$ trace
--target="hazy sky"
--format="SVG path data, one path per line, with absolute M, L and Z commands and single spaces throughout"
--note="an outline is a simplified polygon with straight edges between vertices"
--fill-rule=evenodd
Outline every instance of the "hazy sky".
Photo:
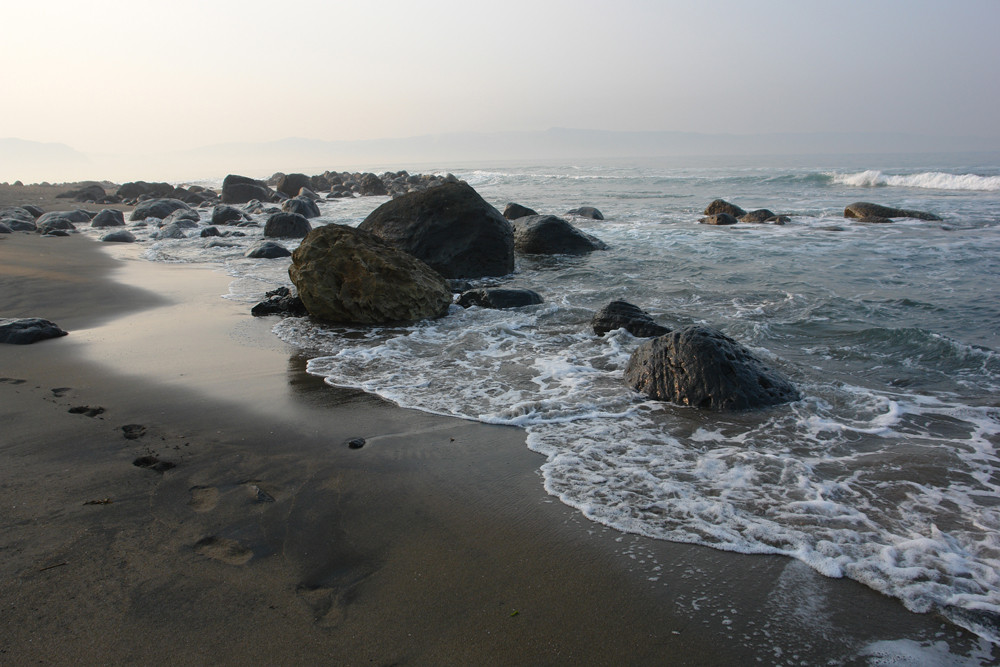
M 738 133 L 830 131 L 897 131 L 941 135 L 1000 135 L 1000 1 L 996 0 L 755 0 L 617 0 L 365 1 L 155 0 L 46 0 L 3 3 L 0 136 L 64 143 L 87 152 L 180 149 L 231 141 L 266 141 L 295 136 L 329 140 L 398 137 L 456 131 L 542 130 L 550 127 Z

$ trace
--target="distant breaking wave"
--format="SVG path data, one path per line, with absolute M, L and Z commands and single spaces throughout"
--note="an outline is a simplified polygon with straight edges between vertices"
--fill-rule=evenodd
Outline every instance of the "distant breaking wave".
M 1000 176 L 982 176 L 974 174 L 951 174 L 940 172 L 927 172 L 909 175 L 887 175 L 877 170 L 869 170 L 851 174 L 827 174 L 833 183 L 859 187 L 877 187 L 886 186 L 949 190 L 980 191 L 1000 191 Z

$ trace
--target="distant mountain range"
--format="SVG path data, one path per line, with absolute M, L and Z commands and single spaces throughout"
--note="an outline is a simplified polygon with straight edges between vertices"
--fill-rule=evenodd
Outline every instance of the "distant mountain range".
M 554 128 L 542 132 L 452 133 L 401 138 L 348 141 L 331 141 L 295 138 L 264 142 L 223 143 L 190 150 L 141 155 L 87 155 L 63 144 L 40 143 L 15 139 L 0 139 L 0 181 L 63 181 L 89 179 L 132 180 L 174 180 L 222 177 L 229 172 L 264 177 L 277 171 L 317 173 L 330 169 L 379 169 L 433 163 L 442 169 L 459 162 L 563 160 L 671 156 L 743 156 L 1000 151 L 1000 137 L 934 137 L 895 133 L 782 133 L 751 135 L 711 134 L 680 132 L 624 132 Z

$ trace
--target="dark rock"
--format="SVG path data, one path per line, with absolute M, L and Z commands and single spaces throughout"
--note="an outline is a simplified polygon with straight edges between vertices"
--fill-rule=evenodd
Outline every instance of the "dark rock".
M 322 214 L 314 200 L 303 197 L 294 197 L 283 202 L 281 209 L 285 212 L 298 214 L 308 219 L 318 217 Z
M 623 328 L 635 337 L 653 337 L 660 336 L 670 333 L 670 329 L 656 323 L 649 314 L 633 304 L 619 300 L 611 302 L 596 313 L 591 321 L 594 332 L 600 337 L 609 332 Z
M 311 184 L 311 180 L 309 176 L 299 173 L 292 173 L 294 174 L 281 175 L 278 179 L 274 189 L 290 198 L 295 198 L 303 187 L 308 188 Z
M 359 437 L 353 438 L 346 441 L 347 446 L 351 449 L 358 449 L 363 448 L 366 443 L 366 439 Z
M 308 199 L 314 201 L 320 200 L 321 198 L 317 193 L 306 187 L 301 188 L 296 196 L 301 198 Z
M 13 230 L 7 225 L 2 222 L 0 222 L 0 234 L 8 234 L 13 233 Z
M 714 225 L 718 226 L 733 225 L 737 224 L 738 220 L 730 214 L 724 213 L 719 213 L 717 214 L 709 215 L 699 220 L 700 224 Z
M 69 230 L 63 229 L 50 229 L 46 230 L 40 229 L 36 231 L 41 233 L 47 237 L 68 237 L 70 234 Z
M 503 216 L 508 220 L 515 220 L 522 217 L 539 215 L 536 211 L 516 203 L 508 203 L 503 212 Z
M 742 345 L 718 331 L 707 327 L 695 326 L 675 331 L 643 343 L 630 357 L 624 375 L 627 385 L 651 398 L 696 407 L 717 410 L 741 410 L 763 407 L 798 400 L 799 394 L 793 385 L 779 374 L 767 367 Z
M 255 199 L 247 202 L 243 208 L 243 212 L 246 214 L 259 214 L 265 212 L 266 208 L 264 204 L 260 201 Z
M 42 209 L 37 206 L 31 205 L 24 205 L 19 208 L 28 212 L 36 219 L 44 213 Z
M 419 259 L 386 243 L 379 238 L 363 230 L 339 225 L 328 225 L 312 230 L 293 253 L 289 275 L 310 314 L 322 320 L 347 323 L 378 324 L 426 319 L 446 314 L 453 299 L 443 278 Z
M 858 222 L 864 223 L 879 224 L 889 224 L 893 222 L 891 218 L 875 216 L 867 216 L 854 219 Z
M 407 194 L 382 204 L 363 221 L 358 228 L 375 235 L 391 245 L 415 256 L 447 278 L 469 278 L 506 275 L 514 270 L 514 241 L 510 223 L 469 185 L 463 182 L 444 184 L 424 191 Z
M 567 212 L 567 215 L 571 215 L 596 220 L 603 220 L 605 219 L 603 215 L 597 208 L 587 206 L 589 207 L 582 207 L 571 210 Z
M 186 229 L 187 228 L 176 223 L 175 223 L 164 226 L 152 234 L 153 237 L 160 240 L 169 239 L 183 239 L 187 237 Z
M 49 223 L 54 220 L 62 220 L 71 223 L 91 223 L 91 218 L 88 212 L 81 209 L 71 211 L 57 211 L 46 213 L 41 216 L 35 221 L 36 225 L 40 227 Z M 66 229 L 71 229 L 71 227 L 60 227 Z
M 791 218 L 786 215 L 776 215 L 765 220 L 765 223 L 768 223 L 776 225 L 784 225 L 791 222 Z
M 271 215 L 266 222 L 263 234 L 266 237 L 289 238 L 304 238 L 312 228 L 308 220 L 302 215 L 295 213 L 279 212 Z
M 53 235 L 55 231 L 71 231 L 76 229 L 75 224 L 71 221 L 72 215 L 66 212 L 54 212 L 42 216 L 36 224 L 36 231 L 41 234 Z
M 171 196 L 174 190 L 173 186 L 167 183 L 162 182 L 156 183 L 150 183 L 141 181 L 122 184 L 117 191 L 117 196 L 124 200 L 136 200 L 140 197 L 144 196 L 154 198 L 166 198 Z
M 100 239 L 102 242 L 121 243 L 134 243 L 136 240 L 136 236 L 126 229 L 121 229 L 103 235 Z
M 190 209 L 178 209 L 169 214 L 163 221 L 163 226 L 172 225 L 185 229 L 195 229 L 200 221 L 200 215 L 196 210 Z
M 764 223 L 773 218 L 776 217 L 774 213 L 767 209 L 759 209 L 747 213 L 744 215 L 739 217 L 738 220 L 745 223 Z
M 201 238 L 219 237 L 221 234 L 218 229 L 214 226 L 209 226 L 201 230 L 200 235 Z
M 293 295 L 287 287 L 280 287 L 275 290 L 267 292 L 264 300 L 255 305 L 251 310 L 252 316 L 263 316 L 274 315 L 294 317 L 304 317 L 309 314 L 301 300 L 297 295 Z
M 703 215 L 710 216 L 720 214 L 727 214 L 737 219 L 748 213 L 743 209 L 722 199 L 716 199 L 704 210 Z
M 363 196 L 384 196 L 389 194 L 388 190 L 385 185 L 379 177 L 372 173 L 363 173 L 358 181 L 357 192 Z
M 608 248 L 602 241 L 576 228 L 564 219 L 550 215 L 538 215 L 519 218 L 513 221 L 515 248 L 520 252 L 528 254 L 584 254 L 597 250 L 604 250 Z
M 101 185 L 94 183 L 90 183 L 78 189 L 65 192 L 56 195 L 56 198 L 66 198 L 81 202 L 90 201 L 99 201 L 105 198 L 107 194 Z
M 51 321 L 39 318 L 2 318 L 0 322 L 0 343 L 15 344 L 29 344 L 48 339 L 67 335 L 67 333 Z
M 247 219 L 243 211 L 228 205 L 218 205 L 213 208 L 211 219 L 211 225 L 231 225 Z
M 473 306 L 478 306 L 483 308 L 498 309 L 516 308 L 544 303 L 542 297 L 536 292 L 526 289 L 484 288 L 470 290 L 461 294 L 458 304 L 465 308 Z
M 20 220 L 33 223 L 42 214 L 36 215 L 27 209 L 27 207 L 7 207 L 9 208 L 0 209 L 0 220 L 6 221 L 11 220 Z
M 857 202 L 846 206 L 844 213 L 844 218 L 856 218 L 862 221 L 877 221 L 873 219 L 911 218 L 929 221 L 939 221 L 943 219 L 935 214 L 913 210 L 893 208 L 866 202 Z
M 123 211 L 112 209 L 104 209 L 95 216 L 91 222 L 91 226 L 95 228 L 101 228 L 125 226 L 125 221 Z
M 230 241 L 225 241 L 220 238 L 215 238 L 205 243 L 203 247 L 207 249 L 214 248 L 235 248 L 240 246 L 238 244 Z
M 32 232 L 37 231 L 37 223 L 14 219 L 8 219 L 3 221 L 12 231 L 27 231 Z
M 228 175 L 224 180 L 222 189 L 221 202 L 227 204 L 245 203 L 252 200 L 273 201 L 274 194 L 265 183 L 251 178 L 235 175 Z
M 130 219 L 132 221 L 138 221 L 153 218 L 165 219 L 173 212 L 179 210 L 191 210 L 188 204 L 177 199 L 168 198 L 166 199 L 149 199 L 139 204 L 132 212 Z
M 284 246 L 274 242 L 262 240 L 250 247 L 243 256 L 249 258 L 271 259 L 290 256 L 291 252 Z

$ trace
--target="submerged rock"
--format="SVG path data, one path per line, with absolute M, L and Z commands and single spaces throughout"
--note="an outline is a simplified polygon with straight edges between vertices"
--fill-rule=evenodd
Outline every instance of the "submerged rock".
M 102 242 L 119 243 L 132 243 L 136 241 L 136 236 L 126 229 L 121 229 L 104 234 L 100 239 Z
M 335 322 L 366 324 L 383 324 L 439 317 L 447 313 L 453 298 L 443 277 L 422 261 L 363 230 L 339 225 L 328 225 L 312 230 L 293 253 L 289 275 L 309 313 L 319 319 Z
M 667 327 L 657 324 L 648 313 L 636 306 L 626 301 L 617 300 L 611 302 L 596 313 L 592 320 L 592 326 L 594 331 L 599 337 L 611 331 L 623 328 L 636 337 L 652 337 L 664 335 L 672 331 Z
M 858 219 L 863 222 L 882 222 L 896 218 L 910 218 L 928 221 L 939 221 L 943 219 L 935 214 L 920 211 L 894 208 L 866 202 L 856 202 L 845 207 L 844 217 Z
M 705 224 L 709 225 L 722 226 L 734 225 L 738 223 L 738 220 L 730 214 L 726 213 L 718 213 L 704 217 L 699 220 L 699 224 Z
M 605 219 L 602 213 L 597 208 L 586 206 L 567 211 L 567 215 L 569 215 L 591 219 L 596 220 L 603 220 Z
M 312 228 L 308 220 L 303 216 L 296 213 L 280 212 L 271 215 L 266 222 L 263 234 L 266 237 L 291 238 L 304 238 Z
M 2 318 L 0 322 L 0 343 L 24 345 L 56 337 L 66 336 L 67 332 L 51 321 L 40 318 Z
M 503 216 L 508 220 L 515 220 L 522 217 L 538 215 L 538 213 L 532 209 L 516 203 L 508 203 L 503 212 Z
M 764 223 L 771 219 L 777 217 L 773 212 L 767 209 L 759 209 L 747 213 L 744 215 L 738 218 L 739 222 L 750 223 Z
M 493 309 L 501 309 L 522 307 L 544 303 L 542 297 L 536 292 L 526 289 L 496 288 L 472 289 L 462 293 L 458 301 L 459 305 L 465 308 L 476 306 Z
M 800 394 L 789 381 L 766 366 L 742 345 L 718 331 L 707 327 L 695 326 L 675 331 L 643 343 L 631 356 L 625 370 L 625 381 L 632 388 L 651 398 L 694 407 L 718 410 L 741 410 L 764 407 L 797 400 Z
M 550 215 L 525 216 L 514 221 L 514 244 L 517 251 L 528 254 L 584 254 L 597 250 L 607 250 L 607 245 L 595 237 L 581 231 L 562 218 Z
M 719 214 L 727 214 L 737 219 L 747 214 L 745 210 L 740 207 L 730 203 L 722 199 L 716 199 L 704 210 L 703 215 L 707 216 L 711 216 Z
M 514 241 L 510 223 L 465 182 L 453 182 L 398 197 L 379 206 L 357 227 L 380 238 L 388 244 L 413 255 L 447 278 L 471 278 L 506 275 L 514 271 Z

